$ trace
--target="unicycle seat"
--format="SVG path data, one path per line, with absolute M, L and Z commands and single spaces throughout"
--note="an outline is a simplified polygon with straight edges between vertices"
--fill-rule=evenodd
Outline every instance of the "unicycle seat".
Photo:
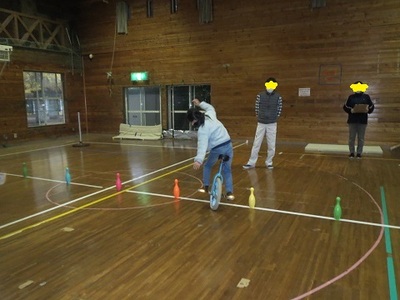
M 220 154 L 218 158 L 218 159 L 223 161 L 224 162 L 228 161 L 230 158 L 228 155 Z

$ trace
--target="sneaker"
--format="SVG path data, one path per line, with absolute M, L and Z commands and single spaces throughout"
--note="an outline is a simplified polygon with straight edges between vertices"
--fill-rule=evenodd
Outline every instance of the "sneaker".
M 203 186 L 202 188 L 198 189 L 198 192 L 204 193 L 208 193 L 209 191 L 208 190 L 208 186 Z
M 235 199 L 235 197 L 232 192 L 228 192 L 226 195 L 226 198 L 231 201 Z
M 362 155 L 361 154 L 357 154 L 357 159 L 361 159 Z
M 272 164 L 270 164 L 266 166 L 268 167 L 266 168 L 270 169 L 270 170 L 274 168 Z
M 349 156 L 350 159 L 354 158 L 354 153 L 350 153 Z
M 254 165 L 246 164 L 247 165 L 243 165 L 243 169 L 250 169 L 256 167 Z

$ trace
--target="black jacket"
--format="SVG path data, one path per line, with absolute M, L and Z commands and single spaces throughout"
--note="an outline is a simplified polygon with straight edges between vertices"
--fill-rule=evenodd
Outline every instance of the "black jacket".
M 348 97 L 348 99 L 344 105 L 343 106 L 343 110 L 348 113 L 348 116 L 347 123 L 352 123 L 367 124 L 368 122 L 368 114 L 372 113 L 374 109 L 374 105 L 369 95 L 364 93 L 354 93 Z M 362 113 L 352 113 L 352 108 L 357 104 L 367 104 L 368 106 L 368 112 Z

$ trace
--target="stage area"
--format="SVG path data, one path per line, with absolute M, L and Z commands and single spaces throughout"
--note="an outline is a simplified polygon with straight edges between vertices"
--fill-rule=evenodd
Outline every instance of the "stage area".
M 349 151 L 348 145 L 328 144 L 314 144 L 310 143 L 305 147 L 305 151 L 308 152 L 313 152 L 332 153 L 348 153 Z M 381 147 L 379 146 L 364 146 L 363 151 L 364 154 L 369 154 L 382 155 L 383 151 Z

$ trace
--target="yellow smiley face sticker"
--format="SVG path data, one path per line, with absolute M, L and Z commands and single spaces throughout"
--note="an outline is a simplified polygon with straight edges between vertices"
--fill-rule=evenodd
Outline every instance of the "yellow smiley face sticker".
M 360 92 L 364 92 L 368 89 L 368 85 L 363 83 L 357 82 L 358 83 L 354 83 L 350 85 L 350 87 L 354 93 Z
M 272 90 L 277 89 L 275 88 L 279 85 L 278 84 L 277 82 L 269 81 L 270 82 L 266 82 L 265 85 L 266 89 L 268 90 Z

